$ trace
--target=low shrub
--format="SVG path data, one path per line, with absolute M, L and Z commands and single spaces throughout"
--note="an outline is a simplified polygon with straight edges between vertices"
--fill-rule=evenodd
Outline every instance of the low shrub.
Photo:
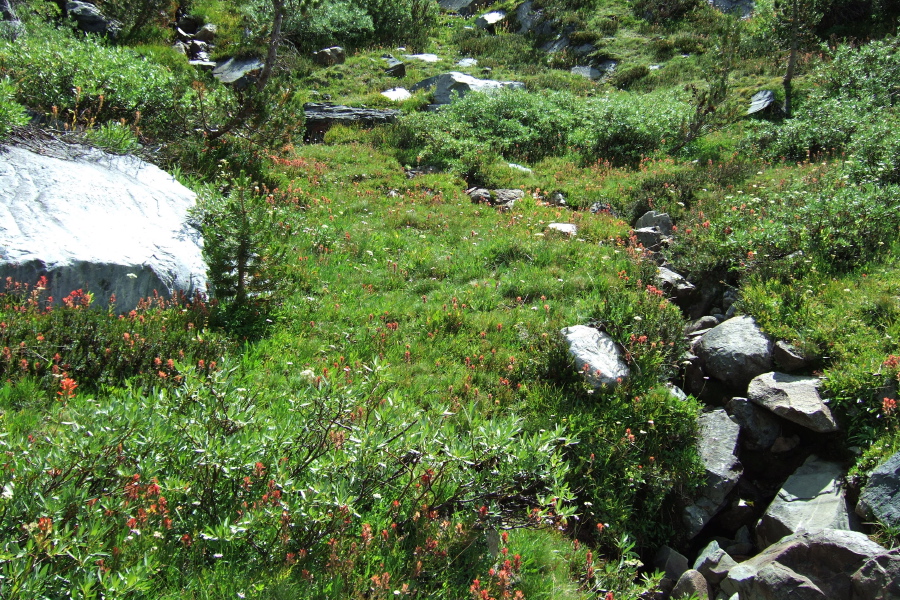
M 4 79 L 0 79 L 0 139 L 2 139 L 10 133 L 14 128 L 25 125 L 28 121 L 24 107 L 19 104 L 15 101 L 15 87 L 8 78 Z

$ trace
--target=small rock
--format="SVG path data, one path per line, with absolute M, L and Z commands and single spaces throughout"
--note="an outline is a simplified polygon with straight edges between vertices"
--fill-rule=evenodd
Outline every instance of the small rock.
M 709 583 L 716 587 L 728 574 L 728 571 L 737 564 L 719 545 L 717 541 L 712 541 L 707 545 L 694 562 L 693 569 L 700 572 Z
M 635 229 L 634 232 L 638 242 L 640 244 L 645 248 L 652 250 L 659 248 L 663 239 L 663 234 L 656 228 L 642 228 L 640 229 Z
M 670 217 L 667 213 L 660 213 L 651 210 L 642 215 L 635 223 L 634 228 L 637 229 L 652 227 L 656 227 L 662 234 L 667 236 L 672 235 L 674 226 Z
M 390 65 L 383 70 L 388 75 L 397 78 L 402 78 L 406 76 L 406 67 L 405 63 L 395 60 L 393 64 L 388 64 Z
M 397 88 L 392 88 L 383 92 L 382 91 L 382 95 L 394 101 L 401 101 L 406 100 L 412 97 L 412 94 L 407 89 L 400 87 Z
M 666 577 L 677 581 L 682 574 L 690 568 L 688 560 L 684 555 L 665 545 L 659 548 L 653 560 L 653 566 L 660 571 L 664 572 Z
M 425 53 L 423 54 L 410 54 L 404 55 L 404 58 L 422 61 L 428 63 L 435 63 L 440 61 L 442 59 L 435 54 Z
M 215 39 L 217 32 L 217 28 L 215 24 L 207 23 L 196 32 L 193 37 L 197 40 L 209 43 Z
M 685 334 L 688 335 L 704 330 L 709 330 L 715 327 L 719 324 L 717 319 L 711 315 L 707 315 L 699 318 L 686 326 L 685 330 Z
M 712 597 L 709 585 L 703 575 L 697 570 L 692 569 L 686 571 L 681 575 L 672 591 L 671 596 L 672 600 L 681 600 L 689 598 L 696 600 L 707 600 Z
M 818 433 L 829 433 L 839 430 L 829 409 L 822 400 L 818 392 L 820 380 L 814 377 L 795 376 L 781 373 L 771 372 L 756 376 L 748 385 L 748 397 L 754 403 L 786 419 Z
M 493 33 L 495 30 L 496 24 L 501 22 L 505 19 L 507 15 L 506 11 L 500 10 L 492 11 L 477 18 L 474 25 L 479 28 L 484 29 Z
M 741 443 L 744 448 L 753 451 L 765 451 L 772 447 L 781 434 L 781 425 L 771 413 L 757 407 L 747 399 L 736 397 L 731 400 L 726 407 L 728 414 L 737 421 L 741 429 Z
M 785 437 L 781 436 L 776 439 L 770 449 L 771 452 L 776 454 L 788 452 L 794 450 L 801 442 L 800 438 L 796 434 L 789 437 Z
M 474 67 L 478 65 L 478 61 L 473 58 L 466 58 L 459 60 L 456 64 L 457 66 L 465 68 Z
M 775 343 L 774 352 L 774 357 L 775 361 L 784 371 L 789 372 L 795 371 L 807 368 L 810 362 L 798 349 L 784 341 L 779 341 Z
M 573 236 L 577 235 L 577 227 L 575 224 L 563 223 L 551 223 L 546 227 L 550 230 L 557 231 L 566 235 Z
M 597 80 L 603 77 L 605 73 L 591 66 L 575 66 L 570 69 L 570 73 L 592 80 Z
M 574 359 L 576 367 L 595 388 L 600 388 L 607 385 L 616 385 L 630 375 L 630 371 L 624 360 L 622 351 L 609 334 L 587 326 L 578 325 L 565 328 L 561 332 L 568 345 L 570 354 Z
M 333 46 L 313 53 L 313 61 L 320 65 L 326 67 L 344 63 L 346 59 L 346 55 L 344 49 L 338 46 Z

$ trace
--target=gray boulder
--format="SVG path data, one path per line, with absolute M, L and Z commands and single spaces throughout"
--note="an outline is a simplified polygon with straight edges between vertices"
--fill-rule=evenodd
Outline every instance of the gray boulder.
M 753 318 L 748 316 L 741 316 L 727 320 L 712 329 L 704 335 L 697 347 L 697 353 L 706 372 L 717 379 L 735 388 L 740 389 L 747 385 L 754 377 L 772 370 L 773 362 L 773 341 L 761 331 Z
M 748 397 L 753 403 L 766 409 L 781 417 L 818 433 L 828 433 L 837 431 L 838 427 L 829 409 L 822 400 L 818 392 L 819 379 L 815 377 L 795 376 L 782 373 L 770 372 L 755 377 L 749 384 L 747 393 Z
M 783 371 L 790 372 L 807 368 L 811 361 L 796 348 L 787 342 L 779 341 L 775 343 L 774 352 L 774 358 L 776 363 Z
M 823 460 L 812 454 L 786 481 L 756 526 L 758 544 L 760 548 L 765 548 L 785 536 L 804 530 L 820 529 L 851 530 L 851 525 L 849 512 L 841 482 L 844 474 L 842 467 L 838 464 Z
M 745 448 L 752 451 L 765 451 L 770 449 L 781 434 L 781 423 L 769 412 L 757 407 L 745 398 L 732 398 L 726 407 L 727 412 L 739 425 L 741 429 L 741 445 Z
M 636 221 L 634 229 L 647 228 L 655 228 L 663 234 L 667 236 L 672 235 L 674 226 L 670 217 L 667 213 L 661 213 L 650 210 L 643 215 Z
M 738 564 L 732 557 L 719 546 L 718 542 L 712 541 L 707 545 L 694 562 L 693 569 L 701 573 L 708 582 L 716 587 L 728 574 L 729 570 Z
M 20 147 L 0 146 L 0 276 L 32 284 L 43 274 L 49 278 L 47 293 L 58 302 L 75 289 L 94 293 L 95 305 L 107 306 L 109 297 L 115 293 L 117 310 L 128 311 L 136 307 L 139 300 L 157 292 L 167 297 L 180 293 L 206 292 L 206 266 L 202 254 L 202 237 L 189 223 L 188 211 L 195 205 L 196 195 L 155 166 L 131 156 L 116 156 L 82 146 L 45 145 L 39 154 Z
M 717 409 L 700 416 L 698 422 L 698 442 L 700 455 L 705 467 L 706 481 L 699 491 L 699 498 L 684 510 L 683 518 L 689 538 L 694 538 L 725 504 L 728 495 L 736 485 L 742 472 L 742 466 L 736 455 L 740 428 L 727 414 L 724 409 Z
M 570 69 L 570 73 L 592 80 L 599 80 L 606 74 L 592 66 L 575 66 Z
M 346 55 L 344 49 L 338 46 L 333 46 L 313 53 L 313 60 L 318 64 L 326 67 L 344 63 L 346 59 Z
M 577 325 L 562 329 L 561 332 L 568 345 L 570 354 L 574 359 L 576 367 L 595 388 L 600 388 L 607 385 L 616 385 L 630 375 L 630 370 L 624 360 L 622 351 L 610 335 L 591 327 Z
M 712 597 L 710 590 L 709 585 L 703 575 L 697 570 L 691 569 L 686 571 L 679 577 L 670 597 L 674 600 L 684 600 L 690 598 L 697 600 L 707 600 Z
M 726 594 L 740 594 L 740 599 L 782 599 L 807 598 L 836 600 L 854 597 L 853 576 L 872 559 L 887 554 L 886 549 L 870 540 L 862 533 L 829 529 L 820 529 L 801 532 L 781 539 L 758 555 L 732 568 L 719 587 Z
M 195 40 L 204 41 L 202 42 L 211 43 L 215 39 L 217 32 L 217 26 L 211 23 L 207 23 L 202 26 L 193 36 Z
M 543 11 L 534 9 L 532 0 L 528 0 L 516 6 L 516 19 L 519 25 L 518 34 L 525 34 L 532 30 L 543 17 Z
M 264 65 L 262 61 L 257 58 L 251 57 L 232 57 L 222 61 L 217 62 L 212 74 L 217 79 L 223 83 L 230 84 L 235 84 L 239 88 L 249 83 L 252 74 L 263 69 Z
M 107 17 L 95 6 L 86 2 L 77 1 L 68 1 L 66 4 L 66 14 L 76 21 L 78 28 L 87 33 L 96 33 L 113 37 L 117 36 L 121 32 L 122 26 L 118 21 Z
M 659 249 L 665 238 L 661 232 L 656 227 L 644 227 L 646 228 L 635 229 L 634 234 L 639 244 L 641 244 L 645 249 L 655 250 Z
M 850 578 L 853 591 L 852 600 L 895 600 L 900 599 L 900 549 L 895 549 L 870 559 Z
M 896 528 L 900 528 L 900 452 L 893 455 L 886 461 L 876 468 L 870 475 L 867 483 L 863 490 L 856 508 L 856 514 L 869 521 L 877 520 L 885 525 Z
M 658 550 L 653 560 L 653 566 L 664 573 L 667 578 L 677 581 L 685 571 L 689 570 L 690 566 L 687 558 L 675 550 L 668 546 L 661 546 Z
M 491 93 L 503 88 L 524 89 L 524 84 L 520 82 L 503 82 L 480 79 L 458 72 L 450 72 L 424 80 L 412 87 L 411 91 L 433 87 L 435 88 L 434 94 L 435 104 L 449 104 L 455 99 L 460 98 L 471 92 Z

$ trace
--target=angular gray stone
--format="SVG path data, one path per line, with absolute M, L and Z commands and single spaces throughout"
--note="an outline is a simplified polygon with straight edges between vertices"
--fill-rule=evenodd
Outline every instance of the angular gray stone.
M 397 78 L 404 78 L 406 75 L 406 64 L 394 58 L 390 57 L 387 61 L 388 65 L 384 70 L 387 75 Z
M 764 451 L 769 450 L 781 434 L 781 425 L 776 417 L 769 412 L 757 407 L 747 399 L 736 397 L 729 401 L 726 410 L 737 422 L 741 429 L 741 445 L 745 448 L 752 451 Z
M 81 30 L 87 33 L 97 33 L 114 37 L 121 32 L 122 26 L 118 21 L 107 17 L 95 6 L 89 3 L 75 0 L 66 2 L 66 13 L 70 18 L 74 19 Z
M 656 227 L 662 234 L 667 236 L 673 234 L 673 224 L 670 216 L 666 213 L 660 213 L 652 210 L 647 212 L 638 219 L 635 224 L 635 229 L 650 227 Z
M 824 598 L 831 600 L 852 598 L 852 576 L 872 559 L 886 554 L 887 550 L 869 539 L 862 533 L 829 529 L 820 529 L 801 532 L 781 539 L 756 556 L 735 566 L 721 583 L 720 589 L 727 594 L 739 593 L 741 599 Z
M 663 234 L 656 227 L 647 227 L 645 228 L 635 229 L 634 234 L 638 242 L 645 248 L 653 250 L 659 248 L 664 238 Z
M 772 369 L 773 363 L 773 341 L 761 331 L 752 317 L 742 316 L 730 319 L 713 328 L 703 336 L 697 348 L 697 353 L 703 364 L 705 371 L 717 379 L 736 389 L 740 389 L 747 385 L 753 378 Z
M 470 92 L 476 92 L 491 93 L 503 88 L 518 89 L 524 89 L 524 84 L 520 82 L 502 82 L 491 80 L 480 79 L 458 72 L 450 72 L 424 80 L 412 87 L 411 92 L 434 86 L 435 90 L 434 95 L 436 104 L 448 104 L 456 99 L 464 96 Z
M 682 574 L 690 568 L 688 560 L 686 557 L 670 547 L 665 545 L 659 548 L 653 559 L 653 566 L 664 573 L 667 578 L 677 581 Z
M 630 371 L 624 360 L 622 351 L 610 335 L 591 327 L 577 325 L 562 329 L 561 332 L 567 342 L 570 354 L 573 358 L 578 371 L 583 373 L 587 381 L 596 388 L 608 385 L 617 385 L 619 381 L 625 379 L 630 375 Z
M 729 570 L 738 564 L 728 553 L 723 550 L 716 541 L 712 541 L 701 552 L 693 564 L 693 569 L 701 573 L 706 580 L 715 587 L 728 575 Z
M 670 596 L 674 600 L 682 600 L 690 598 L 697 600 L 708 600 L 711 596 L 710 587 L 703 575 L 699 571 L 691 569 L 684 572 L 679 578 Z
M 579 75 L 590 80 L 597 80 L 603 77 L 605 73 L 591 66 L 575 66 L 570 69 L 571 74 Z
M 541 19 L 544 13 L 540 10 L 534 10 L 532 0 L 528 0 L 516 6 L 516 19 L 519 24 L 519 29 L 517 33 L 521 34 L 525 34 L 532 30 Z
M 775 96 L 773 92 L 768 90 L 763 90 L 756 93 L 751 99 L 751 103 L 746 114 L 749 115 L 760 112 L 772 106 L 775 102 Z
M 839 464 L 823 460 L 812 454 L 786 481 L 756 526 L 757 541 L 760 548 L 765 548 L 782 538 L 802 530 L 824 529 L 851 530 L 850 516 L 841 482 L 844 474 L 843 468 Z
M 193 37 L 197 40 L 209 43 L 215 39 L 217 32 L 217 28 L 215 24 L 207 23 L 196 32 Z
M 867 483 L 863 490 L 856 508 L 856 514 L 869 521 L 876 519 L 883 524 L 891 527 L 900 528 L 900 452 L 893 455 L 875 469 L 870 475 Z
M 851 577 L 851 584 L 853 592 L 851 600 L 900 600 L 900 549 L 894 549 L 887 553 L 870 559 Z
M 261 70 L 264 66 L 262 61 L 253 57 L 232 57 L 222 61 L 217 62 L 213 72 L 213 76 L 223 83 L 229 84 L 233 84 L 240 81 L 251 73 Z
M 724 409 L 717 409 L 700 415 L 698 422 L 698 443 L 700 455 L 705 467 L 706 483 L 698 490 L 699 498 L 684 510 L 683 517 L 689 539 L 695 537 L 724 505 L 728 495 L 736 485 L 742 472 L 742 466 L 736 455 L 739 432 L 739 427 L 726 413 Z
M 755 377 L 749 384 L 747 394 L 749 399 L 755 404 L 768 410 L 781 417 L 818 433 L 828 433 L 837 431 L 838 427 L 829 409 L 822 400 L 818 392 L 820 380 L 815 377 L 797 376 L 774 372 L 770 372 Z
M 811 361 L 806 357 L 796 348 L 784 341 L 779 341 L 775 343 L 774 352 L 774 358 L 777 365 L 784 371 L 789 372 L 807 368 Z
M 333 46 L 313 53 L 313 60 L 318 64 L 326 67 L 344 63 L 346 59 L 346 55 L 344 49 L 338 46 Z
M 42 274 L 49 278 L 47 293 L 57 302 L 77 288 L 94 294 L 94 305 L 106 307 L 110 296 L 115 293 L 117 310 L 128 311 L 136 307 L 140 299 L 153 295 L 154 290 L 167 297 L 179 292 L 189 295 L 206 291 L 206 265 L 202 256 L 202 235 L 189 224 L 188 212 L 196 203 L 196 195 L 157 167 L 132 156 L 118 156 L 79 146 L 46 144 L 40 155 L 20 147 L 0 146 L 0 275 L 33 285 Z

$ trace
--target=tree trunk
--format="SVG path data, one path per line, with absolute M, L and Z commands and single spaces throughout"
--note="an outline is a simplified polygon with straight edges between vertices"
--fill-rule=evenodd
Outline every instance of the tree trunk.
M 792 0 L 791 33 L 791 47 L 786 72 L 783 80 L 783 84 L 785 95 L 785 99 L 783 109 L 786 117 L 790 118 L 792 109 L 792 80 L 794 75 L 799 45 L 799 0 Z

